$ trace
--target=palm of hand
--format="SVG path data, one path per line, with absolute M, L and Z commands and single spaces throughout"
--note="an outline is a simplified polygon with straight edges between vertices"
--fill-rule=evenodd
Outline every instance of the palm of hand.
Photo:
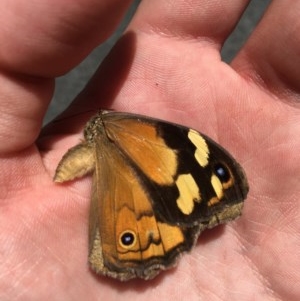
M 40 138 L 39 149 L 32 146 L 14 156 L 2 159 L 3 171 L 1 182 L 3 200 L 0 221 L 0 253 L 3 257 L 1 286 L 5 289 L 6 296 L 13 296 L 22 300 L 46 299 L 49 295 L 49 283 L 53 294 L 58 299 L 83 299 L 92 300 L 101 296 L 113 298 L 119 294 L 124 298 L 132 298 L 138 295 L 141 300 L 148 300 L 156 297 L 179 300 L 188 292 L 191 300 L 201 297 L 205 300 L 250 299 L 255 295 L 261 295 L 265 299 L 286 298 L 290 300 L 299 294 L 297 285 L 299 278 L 299 227 L 297 219 L 300 213 L 300 187 L 299 183 L 300 165 L 300 125 L 297 121 L 298 109 L 290 103 L 297 97 L 290 94 L 286 97 L 275 90 L 273 80 L 271 85 L 264 85 L 248 74 L 250 68 L 244 68 L 249 62 L 242 52 L 230 67 L 221 62 L 218 52 L 210 42 L 191 43 L 185 39 L 179 40 L 164 36 L 144 33 L 139 37 L 130 34 L 124 37 L 79 101 L 92 102 L 98 101 L 98 106 L 105 107 L 99 100 L 110 95 L 106 102 L 106 107 L 111 100 L 115 109 L 128 110 L 151 115 L 184 124 L 206 133 L 232 152 L 245 169 L 249 179 L 250 193 L 245 205 L 243 216 L 238 220 L 223 227 L 211 230 L 203 234 L 192 253 L 183 257 L 178 268 L 165 273 L 152 282 L 134 281 L 124 284 L 92 275 L 87 265 L 87 233 L 90 180 L 77 181 L 68 186 L 60 186 L 53 183 L 52 178 L 55 166 L 66 149 L 79 141 L 80 134 L 61 138 L 62 131 L 79 133 L 78 129 L 64 130 L 65 122 L 57 123 Z M 130 60 L 118 59 L 119 52 L 129 54 Z M 277 87 L 280 92 L 285 88 L 283 83 Z M 121 90 L 117 94 L 116 87 L 122 86 Z

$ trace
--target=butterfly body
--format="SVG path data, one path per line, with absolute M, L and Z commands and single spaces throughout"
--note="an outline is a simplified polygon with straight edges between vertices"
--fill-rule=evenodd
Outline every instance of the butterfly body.
M 230 154 L 206 136 L 186 127 L 139 115 L 109 111 L 101 111 L 87 123 L 84 133 L 85 141 L 69 150 L 58 166 L 54 180 L 58 182 L 68 181 L 92 172 L 93 178 L 92 199 L 90 213 L 89 240 L 89 261 L 92 269 L 99 273 L 123 280 L 135 278 L 151 279 L 162 270 L 175 265 L 180 254 L 191 249 L 200 234 L 203 230 L 236 218 L 241 214 L 243 203 L 248 191 L 248 184 L 243 170 Z

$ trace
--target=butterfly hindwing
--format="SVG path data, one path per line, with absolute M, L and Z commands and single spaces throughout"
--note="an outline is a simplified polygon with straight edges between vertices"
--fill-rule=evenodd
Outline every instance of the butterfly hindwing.
M 147 279 L 153 278 L 159 271 L 174 263 L 179 253 L 190 249 L 194 242 L 194 236 L 195 228 L 186 229 L 157 220 L 152 205 L 141 181 L 120 151 L 109 142 L 106 136 L 99 136 L 96 141 L 96 166 L 92 196 L 92 202 L 90 216 L 90 251 L 89 260 L 93 269 L 97 272 L 123 280 L 137 277 Z

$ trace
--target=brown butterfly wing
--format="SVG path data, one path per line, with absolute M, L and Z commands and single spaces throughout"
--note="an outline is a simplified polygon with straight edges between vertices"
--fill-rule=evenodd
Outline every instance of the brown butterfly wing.
M 193 244 L 199 227 L 183 228 L 160 221 L 156 217 L 149 196 L 145 190 L 143 184 L 130 164 L 113 142 L 109 141 L 105 135 L 99 135 L 96 141 L 96 168 L 93 179 L 92 202 L 90 216 L 90 250 L 89 259 L 91 266 L 96 272 L 111 276 L 122 280 L 126 280 L 137 277 L 147 279 L 153 278 L 159 271 L 175 264 L 178 254 L 191 248 Z
M 92 203 L 90 212 L 89 259 L 92 269 L 99 273 L 123 280 L 127 280 L 135 277 L 150 279 L 157 275 L 161 269 L 165 269 L 175 264 L 179 254 L 190 249 L 202 230 L 233 219 L 240 215 L 248 189 L 247 180 L 241 167 L 225 150 L 207 137 L 195 131 L 182 126 L 132 114 L 103 111 L 89 121 L 85 129 L 85 141 L 69 150 L 60 162 L 54 178 L 55 182 L 65 182 L 93 171 Z
M 191 129 L 178 125 L 137 115 L 114 112 L 101 113 L 101 115 L 107 136 L 126 157 L 138 173 L 140 177 L 144 177 L 144 184 L 156 213 L 160 218 L 170 223 L 186 226 L 198 225 L 202 223 L 209 223 L 213 215 L 222 213 L 230 207 L 233 207 L 232 218 L 235 218 L 237 213 L 236 208 L 240 211 L 248 190 L 248 184 L 243 170 L 227 151 L 207 137 Z

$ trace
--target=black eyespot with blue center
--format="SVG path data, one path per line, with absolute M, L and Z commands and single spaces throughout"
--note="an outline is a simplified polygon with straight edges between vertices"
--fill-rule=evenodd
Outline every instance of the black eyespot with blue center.
M 132 247 L 135 243 L 136 241 L 136 237 L 135 233 L 129 230 L 125 231 L 120 235 L 120 243 L 124 248 L 128 248 Z
M 226 183 L 230 180 L 231 176 L 229 171 L 227 167 L 221 163 L 219 163 L 214 166 L 215 174 L 218 177 L 221 182 L 222 183 Z

